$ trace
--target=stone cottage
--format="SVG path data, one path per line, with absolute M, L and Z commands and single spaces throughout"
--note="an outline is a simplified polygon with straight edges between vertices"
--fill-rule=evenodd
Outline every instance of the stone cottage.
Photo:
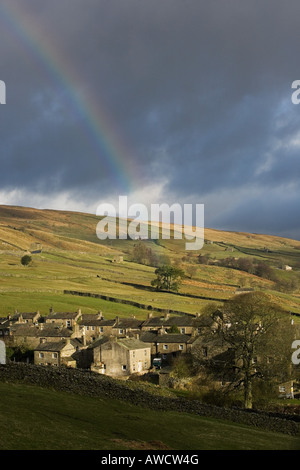
M 62 340 L 58 342 L 50 342 L 42 340 L 39 345 L 35 348 L 34 353 L 34 364 L 39 365 L 56 366 L 60 366 L 64 365 L 70 367 L 76 367 L 76 359 L 72 356 L 77 352 L 78 345 L 76 341 L 69 339 Z
M 78 322 L 82 315 L 80 309 L 76 312 L 54 312 L 51 308 L 49 314 L 46 318 L 45 316 L 45 321 L 48 325 L 50 323 L 65 327 L 66 328 L 73 328 Z
M 98 340 L 88 348 L 92 353 L 92 359 L 91 370 L 100 373 L 118 377 L 125 377 L 134 374 L 142 374 L 147 372 L 151 367 L 151 345 L 141 341 L 138 339 L 133 337 L 129 338 L 107 337 L 103 337 Z

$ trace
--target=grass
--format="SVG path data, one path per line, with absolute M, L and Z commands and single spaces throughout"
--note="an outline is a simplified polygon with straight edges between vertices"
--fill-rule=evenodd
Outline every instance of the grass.
M 63 294 L 64 289 L 96 293 L 133 301 L 163 309 L 172 309 L 194 314 L 203 310 L 210 301 L 205 299 L 191 297 L 196 296 L 217 299 L 219 304 L 233 295 L 237 286 L 242 285 L 269 292 L 288 311 L 300 312 L 300 290 L 292 294 L 275 292 L 273 282 L 244 272 L 212 265 L 207 266 L 196 263 L 199 252 L 185 252 L 185 240 L 161 240 L 144 242 L 159 256 L 167 255 L 172 261 L 181 264 L 184 270 L 192 262 L 197 267 L 196 272 L 191 279 L 187 278 L 181 285 L 180 296 L 149 290 L 151 280 L 155 277 L 154 268 L 129 261 L 129 255 L 135 243 L 133 240 L 108 240 L 101 243 L 96 236 L 96 226 L 99 218 L 93 215 L 60 211 L 52 211 L 0 206 L 0 308 L 0 315 L 6 315 L 13 310 L 26 311 L 40 310 L 45 315 L 51 306 L 57 311 L 81 308 L 83 312 L 89 313 L 103 310 L 104 316 L 133 314 L 145 319 L 146 311 L 88 298 L 67 296 Z M 271 236 L 205 229 L 205 239 L 214 243 L 205 243 L 201 253 L 217 259 L 232 256 L 249 256 L 272 263 L 276 267 L 280 262 L 296 266 L 291 273 L 278 270 L 278 275 L 287 279 L 294 278 L 299 280 L 300 250 L 300 242 Z M 33 264 L 29 267 L 23 267 L 20 263 L 21 257 L 34 241 L 41 243 L 43 250 L 41 254 L 33 255 Z M 111 263 L 115 254 L 123 254 L 124 262 L 119 264 Z M 138 288 L 128 284 L 138 284 Z
M 64 392 L 59 392 L 28 385 L 0 383 L 0 418 L 2 429 L 0 444 L 0 450 L 145 450 L 149 449 L 192 450 L 300 450 L 300 443 L 298 437 L 255 429 L 248 426 L 176 412 L 157 412 L 119 401 L 79 396 Z

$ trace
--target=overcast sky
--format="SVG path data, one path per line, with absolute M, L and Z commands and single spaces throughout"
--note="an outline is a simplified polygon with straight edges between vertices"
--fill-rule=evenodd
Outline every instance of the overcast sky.
M 292 103 L 292 82 L 299 79 L 300 0 L 115 0 L 0 0 L 0 79 L 6 82 L 6 105 L 0 105 L 0 204 L 5 204 L 95 212 L 99 202 L 115 202 L 119 195 L 128 195 L 130 201 L 137 203 L 205 203 L 205 227 L 274 234 L 300 239 L 299 171 L 300 167 L 300 106 Z

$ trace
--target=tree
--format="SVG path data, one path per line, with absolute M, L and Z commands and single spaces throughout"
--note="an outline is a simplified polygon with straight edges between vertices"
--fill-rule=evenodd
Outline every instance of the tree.
M 178 291 L 181 281 L 184 276 L 184 271 L 176 266 L 166 265 L 158 267 L 155 271 L 157 278 L 151 281 L 151 285 L 157 289 L 157 290 Z
M 244 407 L 250 409 L 253 405 L 253 384 L 258 380 L 270 383 L 278 380 L 282 382 L 288 378 L 291 362 L 290 353 L 293 335 L 290 319 L 281 307 L 271 301 L 269 296 L 261 292 L 241 294 L 226 302 L 223 308 L 214 313 L 214 334 L 210 331 L 206 334 L 207 342 L 213 348 L 222 343 L 223 353 L 209 358 L 206 362 L 208 369 L 217 369 L 231 373 L 228 389 L 234 390 L 242 388 L 244 397 Z
M 32 260 L 31 256 L 27 255 L 24 255 L 21 259 L 21 264 L 24 266 L 28 266 L 32 261 Z
M 206 254 L 202 255 L 200 254 L 197 259 L 199 264 L 205 264 L 205 265 L 209 263 L 209 255 Z
M 189 265 L 187 265 L 185 269 L 186 272 L 189 276 L 191 280 L 195 275 L 197 272 L 197 267 L 195 265 L 191 264 Z

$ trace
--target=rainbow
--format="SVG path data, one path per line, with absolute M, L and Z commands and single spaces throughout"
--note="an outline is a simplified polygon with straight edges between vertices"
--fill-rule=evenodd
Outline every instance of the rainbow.
M 34 20 L 30 21 L 19 5 L 15 7 L 7 2 L 6 6 L 0 5 L 0 13 L 1 21 L 4 21 L 8 29 L 13 32 L 26 48 L 38 61 L 44 68 L 54 83 L 60 85 L 64 90 L 67 99 L 73 109 L 80 118 L 81 125 L 99 157 L 104 158 L 106 166 L 104 170 L 108 171 L 117 190 L 129 193 L 135 189 L 135 182 L 138 178 L 137 169 L 130 164 L 133 152 L 110 115 L 109 111 L 100 100 L 100 94 L 95 97 L 85 91 L 84 96 L 78 93 L 80 78 L 67 57 L 62 56 L 60 52 L 45 40 L 45 37 L 39 29 L 39 25 Z

